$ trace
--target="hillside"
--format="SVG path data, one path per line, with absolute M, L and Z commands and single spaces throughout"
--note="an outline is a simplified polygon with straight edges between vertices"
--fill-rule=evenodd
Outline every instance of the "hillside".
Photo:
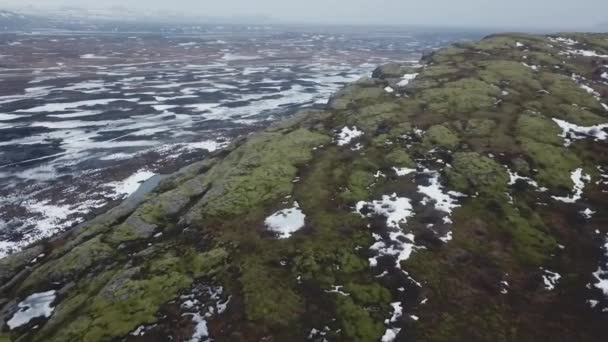
M 608 42 L 608 35 L 570 34 L 549 37 L 509 34 L 492 36 L 477 42 L 459 44 L 422 58 L 419 69 L 392 64 L 378 68 L 373 76 L 347 86 L 331 99 L 325 110 L 306 112 L 232 145 L 168 178 L 141 203 L 129 201 L 55 239 L 38 244 L 0 261 L 0 341 L 165 341 L 170 335 L 174 341 L 200 340 L 231 341 L 603 341 L 608 334 L 605 322 L 608 309 Z

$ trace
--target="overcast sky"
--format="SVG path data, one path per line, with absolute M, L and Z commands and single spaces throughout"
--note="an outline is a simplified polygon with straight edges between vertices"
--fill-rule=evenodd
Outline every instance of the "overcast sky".
M 119 6 L 142 10 L 170 10 L 183 13 L 222 17 L 239 17 L 266 16 L 283 21 L 304 23 L 369 24 L 402 24 L 480 27 L 569 29 L 578 28 L 582 29 L 608 21 L 608 0 L 300 0 L 296 1 L 282 0 L 1 0 L 0 8 L 4 4 L 10 7 L 28 5 L 35 7 L 49 6 L 54 7 L 69 5 L 83 7 L 102 7 Z

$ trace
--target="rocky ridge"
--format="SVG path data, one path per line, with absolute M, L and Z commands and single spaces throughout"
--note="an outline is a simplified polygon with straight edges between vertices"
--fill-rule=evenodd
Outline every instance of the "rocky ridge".
M 59 237 L 35 245 L 0 261 L 0 341 L 160 341 L 167 340 L 266 341 L 474 341 L 603 340 L 608 332 L 604 322 L 608 308 L 608 38 L 607 34 L 565 34 L 546 36 L 507 34 L 488 37 L 478 42 L 459 44 L 424 57 L 417 68 L 389 65 L 378 68 L 372 76 L 347 86 L 330 100 L 326 110 L 307 112 L 233 144 L 169 177 L 141 203 L 129 201 Z

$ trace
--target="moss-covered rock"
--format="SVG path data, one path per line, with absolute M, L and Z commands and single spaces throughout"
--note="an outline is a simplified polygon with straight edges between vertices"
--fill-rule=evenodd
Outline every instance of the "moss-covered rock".
M 459 143 L 459 138 L 454 132 L 444 125 L 436 125 L 429 128 L 425 135 L 424 139 L 424 143 L 430 148 L 441 147 L 448 149 L 452 149 L 456 147 Z
M 449 170 L 447 174 L 451 186 L 458 191 L 470 194 L 474 194 L 478 192 L 488 195 L 497 195 L 506 192 L 509 176 L 504 167 L 499 164 L 490 158 L 486 157 L 474 152 L 460 152 L 454 154 L 453 169 Z

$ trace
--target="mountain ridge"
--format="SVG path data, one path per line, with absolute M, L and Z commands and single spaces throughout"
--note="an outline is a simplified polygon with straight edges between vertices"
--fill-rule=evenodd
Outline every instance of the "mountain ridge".
M 606 34 L 563 34 L 551 36 L 507 34 L 490 36 L 478 42 L 461 43 L 423 57 L 419 66 L 383 65 L 370 77 L 349 85 L 330 99 L 326 110 L 306 112 L 242 140 L 168 178 L 141 203 L 125 203 L 61 236 L 0 260 L 0 323 L 0 341 L 18 339 L 38 341 L 161 340 L 169 335 L 178 340 L 209 336 L 216 340 L 326 340 L 370 341 L 415 340 L 430 341 L 475 340 L 602 340 L 607 333 L 602 312 L 607 308 L 608 240 L 607 211 L 608 137 L 608 46 Z M 47 299 L 43 313 L 29 318 L 27 309 L 36 294 Z

